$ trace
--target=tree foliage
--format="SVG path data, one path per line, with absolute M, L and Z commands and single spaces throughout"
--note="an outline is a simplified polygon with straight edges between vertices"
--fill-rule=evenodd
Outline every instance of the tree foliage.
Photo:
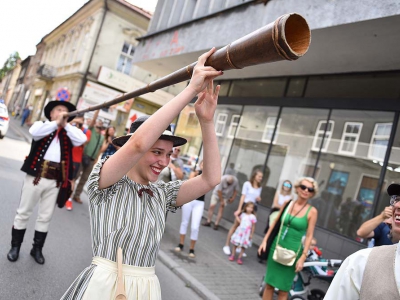
M 0 82 L 9 70 L 13 69 L 20 57 L 18 52 L 13 52 L 15 53 L 10 54 L 9 58 L 6 60 L 3 66 L 0 70 Z

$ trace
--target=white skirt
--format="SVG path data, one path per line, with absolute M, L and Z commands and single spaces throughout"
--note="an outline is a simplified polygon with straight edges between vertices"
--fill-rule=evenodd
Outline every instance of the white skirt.
M 158 278 L 157 278 L 154 267 L 138 267 L 122 264 L 122 271 L 127 299 L 132 300 L 161 300 L 161 290 Z M 85 300 L 91 300 L 95 299 L 102 300 L 115 299 L 117 286 L 117 263 L 100 257 L 94 257 L 92 263 L 92 264 L 97 265 L 82 299 Z

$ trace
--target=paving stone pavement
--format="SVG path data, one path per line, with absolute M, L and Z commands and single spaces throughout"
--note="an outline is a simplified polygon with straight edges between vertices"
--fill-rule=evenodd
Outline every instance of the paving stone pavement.
M 259 289 L 259 285 L 265 273 L 266 268 L 266 264 L 260 264 L 257 259 L 257 252 L 258 246 L 253 244 L 253 247 L 246 250 L 247 257 L 243 259 L 243 265 L 239 265 L 235 262 L 230 262 L 227 255 L 223 254 L 222 247 L 224 246 L 227 234 L 227 229 L 220 227 L 219 230 L 215 230 L 211 227 L 200 226 L 199 238 L 195 248 L 196 259 L 192 259 L 188 257 L 190 240 L 190 225 L 189 225 L 186 237 L 183 251 L 179 253 L 174 251 L 179 242 L 179 228 L 181 220 L 181 212 L 179 209 L 176 214 L 170 213 L 168 214 L 165 232 L 161 243 L 160 250 L 176 263 L 184 270 L 196 279 L 219 299 L 258 300 L 262 298 L 258 295 Z M 328 284 L 321 280 L 313 279 L 311 283 L 311 288 L 318 288 L 324 291 L 328 289 Z M 224 222 L 225 226 L 230 224 L 228 222 Z M 259 236 L 257 240 L 262 239 Z
M 243 259 L 243 265 L 239 265 L 235 262 L 230 262 L 227 255 L 223 253 L 222 248 L 224 245 L 227 234 L 227 230 L 220 227 L 217 231 L 210 227 L 200 226 L 199 239 L 195 248 L 196 258 L 192 259 L 188 257 L 190 238 L 190 226 L 189 226 L 183 251 L 179 254 L 173 250 L 179 244 L 179 229 L 181 218 L 181 213 L 179 209 L 176 214 L 169 213 L 168 215 L 165 233 L 161 245 L 161 250 L 199 281 L 220 299 L 240 299 L 259 300 L 258 292 L 259 284 L 265 272 L 265 264 L 261 264 L 257 261 L 256 246 L 246 250 L 247 257 Z

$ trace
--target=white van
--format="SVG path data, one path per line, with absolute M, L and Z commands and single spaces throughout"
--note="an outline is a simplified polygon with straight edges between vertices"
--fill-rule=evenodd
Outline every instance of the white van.
M 4 105 L 4 100 L 0 99 L 0 139 L 1 139 L 6 135 L 9 125 L 9 117 L 8 110 L 5 104 Z

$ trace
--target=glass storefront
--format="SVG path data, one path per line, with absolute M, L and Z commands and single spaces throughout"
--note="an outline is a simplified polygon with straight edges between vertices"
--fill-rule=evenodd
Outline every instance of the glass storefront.
M 319 184 L 319 193 L 310 201 L 318 210 L 317 227 L 358 242 L 367 242 L 356 236 L 356 231 L 362 223 L 380 213 L 389 203 L 389 198 L 386 192 L 388 185 L 394 182 L 400 183 L 400 128 L 397 124 L 398 115 L 389 103 L 393 97 L 377 102 L 377 90 L 370 99 L 363 100 L 357 99 L 363 89 L 355 86 L 353 92 L 345 93 L 349 86 L 344 78 L 332 77 L 295 77 L 287 79 L 262 79 L 243 81 L 229 81 L 221 82 L 221 93 L 222 103 L 218 105 L 215 115 L 215 127 L 221 159 L 222 174 L 234 168 L 241 187 L 256 169 L 262 170 L 264 174 L 261 206 L 270 209 L 276 191 L 280 189 L 284 180 L 290 180 L 293 184 L 298 177 L 307 176 L 314 177 Z M 338 97 L 338 102 L 330 98 L 320 99 L 314 91 L 318 90 L 320 94 L 328 95 L 329 91 L 323 87 L 332 81 L 341 82 L 339 95 L 350 95 L 350 99 L 343 101 L 343 97 Z M 376 86 L 382 83 L 382 78 L 398 77 L 398 73 L 391 75 L 377 75 L 374 82 L 374 76 L 349 76 L 352 83 L 363 82 L 368 79 L 368 84 Z M 233 207 L 227 209 L 223 216 L 232 221 Z M 199 125 L 188 117 L 186 123 L 186 127 Z M 200 153 L 201 145 L 197 141 L 194 149 Z M 388 83 L 388 90 L 394 90 L 392 80 Z M 255 231 L 261 234 L 259 225 Z
M 360 225 L 388 205 L 387 187 L 391 182 L 400 182 L 400 138 L 396 136 L 391 152 L 384 181 L 379 194 L 379 181 L 393 123 L 394 113 L 390 112 L 345 110 L 263 106 L 219 105 L 215 114 L 215 127 L 220 151 L 222 172 L 234 168 L 241 187 L 255 169 L 264 170 L 264 175 L 261 206 L 271 207 L 274 195 L 285 179 L 294 183 L 300 176 L 310 176 L 316 179 L 320 186 L 319 193 L 310 201 L 318 210 L 318 226 L 357 241 L 364 242 L 356 236 L 356 232 Z M 201 146 L 196 142 L 196 149 Z M 399 129 L 396 135 L 400 135 Z
M 360 225 L 372 217 L 374 207 L 379 195 L 377 195 L 379 179 L 389 139 L 394 113 L 387 112 L 344 110 L 332 110 L 329 122 L 330 126 L 326 135 L 326 141 L 321 150 L 318 166 L 318 171 L 315 176 L 320 185 L 320 192 L 311 202 L 318 210 L 319 215 L 317 225 L 355 240 L 359 240 L 356 233 Z M 317 156 L 319 151 L 313 151 L 313 157 Z M 386 190 L 385 184 L 382 190 Z

